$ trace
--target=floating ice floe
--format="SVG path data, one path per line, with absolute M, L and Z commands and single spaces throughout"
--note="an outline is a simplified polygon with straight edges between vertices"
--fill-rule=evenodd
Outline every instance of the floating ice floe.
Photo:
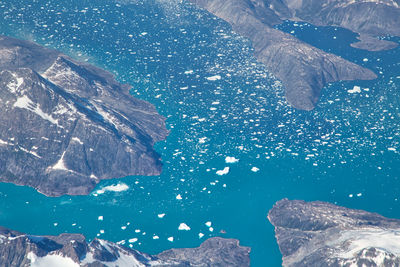
M 167 239 L 168 241 L 173 242 L 174 241 L 174 237 L 168 237 Z
M 98 220 L 101 221 L 103 221 L 103 216 L 98 216 Z
M 396 152 L 396 148 L 392 147 L 387 148 L 388 151 L 391 151 Z
M 204 235 L 203 233 L 199 233 L 198 235 L 200 239 L 205 236 Z
M 176 197 L 177 200 L 182 200 L 182 197 L 179 193 Z
M 228 174 L 230 169 L 229 167 L 226 167 L 222 170 L 220 170 L 216 171 L 216 174 L 221 176 L 224 175 Z
M 239 162 L 239 159 L 237 159 L 234 157 L 227 156 L 225 159 L 225 162 L 228 163 L 235 163 Z
M 208 227 L 211 227 L 212 223 L 213 222 L 209 221 L 204 224 Z
M 188 231 L 192 229 L 187 225 L 185 223 L 181 223 L 178 228 L 178 230 L 181 230 Z
M 352 93 L 350 94 L 357 93 L 361 93 L 361 89 L 360 86 L 354 86 L 353 89 L 348 90 L 348 93 Z
M 131 238 L 133 239 L 129 239 L 128 242 L 130 243 L 134 243 L 138 241 L 138 239 L 136 238 Z
M 210 81 L 214 81 L 222 79 L 221 78 L 221 76 L 219 75 L 215 75 L 213 76 L 205 78 Z
M 159 239 L 159 236 L 155 235 L 153 237 L 154 241 L 155 240 Z
M 115 192 L 120 192 L 125 191 L 129 189 L 129 186 L 123 183 L 119 183 L 115 185 L 112 185 L 104 187 L 103 188 L 96 191 L 97 194 L 103 194 L 108 191 Z
M 253 172 L 258 172 L 259 170 L 260 169 L 256 167 L 252 167 L 251 170 Z
M 165 215 L 165 213 L 161 213 L 163 214 L 158 214 L 158 218 L 163 218 Z

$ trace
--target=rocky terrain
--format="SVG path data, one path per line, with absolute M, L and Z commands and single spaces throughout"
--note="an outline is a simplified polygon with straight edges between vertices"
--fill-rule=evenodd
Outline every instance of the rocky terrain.
M 0 35 L 0 181 L 30 186 L 49 196 L 88 194 L 100 180 L 135 175 L 159 175 L 162 165 L 159 156 L 153 148 L 154 143 L 165 139 L 168 133 L 165 127 L 165 118 L 159 115 L 151 104 L 133 97 L 129 94 L 130 86 L 118 84 L 110 73 L 85 63 L 78 62 L 56 51 L 45 48 L 33 43 Z
M 79 234 L 62 234 L 58 236 L 37 236 L 29 235 L 0 227 L 0 266 L 7 267 L 17 266 L 22 267 L 46 267 L 50 266 L 67 267 L 117 267 L 174 266 L 178 267 L 189 266 L 203 267 L 210 266 L 250 266 L 250 261 L 249 257 L 250 249 L 246 247 L 239 246 L 239 240 L 214 237 L 203 242 L 199 247 L 195 248 L 173 249 L 165 251 L 157 255 L 151 255 L 127 248 L 105 240 L 95 239 L 89 243 L 86 241 L 85 237 Z
M 294 0 L 189 0 L 231 24 L 233 29 L 238 33 L 250 39 L 254 48 L 255 57 L 266 66 L 267 70 L 281 80 L 285 88 L 286 97 L 289 103 L 296 108 L 304 110 L 311 110 L 316 106 L 322 89 L 327 83 L 343 80 L 367 80 L 377 78 L 373 72 L 330 53 L 325 52 L 302 41 L 291 35 L 274 28 L 274 26 L 281 23 L 285 20 L 303 21 L 319 25 L 344 27 L 360 34 L 359 41 L 352 44 L 353 47 L 375 51 L 397 47 L 397 43 L 381 40 L 374 37 L 390 35 L 400 36 L 400 10 L 398 0 L 356 0 L 337 1 L 327 0 L 312 0 L 308 1 Z
M 268 218 L 275 227 L 276 238 L 283 257 L 283 266 L 299 267 L 304 266 L 310 267 L 331 266 L 363 266 L 367 267 L 378 266 L 400 266 L 400 220 L 386 218 L 378 214 L 359 210 L 350 209 L 323 202 L 306 202 L 298 200 L 292 201 L 285 199 L 276 203 L 269 213 Z

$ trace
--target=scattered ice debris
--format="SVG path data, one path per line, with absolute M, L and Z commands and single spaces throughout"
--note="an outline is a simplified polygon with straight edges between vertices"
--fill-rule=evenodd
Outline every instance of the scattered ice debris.
M 208 227 L 211 227 L 212 223 L 213 222 L 209 221 L 204 224 Z
M 350 94 L 357 93 L 361 93 L 361 89 L 360 86 L 354 86 L 353 89 L 348 90 L 348 93 L 352 93 Z
M 185 223 L 181 223 L 178 228 L 178 230 L 190 231 L 188 230 L 192 229 L 187 225 Z
M 216 174 L 221 176 L 224 175 L 228 174 L 230 169 L 229 167 L 226 167 L 222 170 L 218 170 L 216 173 Z
M 119 183 L 115 185 L 106 186 L 96 191 L 97 194 L 103 194 L 108 191 L 115 192 L 120 192 L 125 191 L 129 189 L 129 186 L 123 183 Z
M 207 137 L 201 137 L 203 138 L 199 138 L 199 143 L 202 144 L 206 142 Z
M 174 241 L 174 237 L 168 237 L 167 239 L 168 241 L 173 242 Z
M 221 76 L 219 75 L 215 75 L 213 76 L 205 78 L 210 81 L 214 81 L 222 79 L 221 78 Z
M 103 216 L 98 216 L 98 220 L 101 221 L 103 221 Z
M 396 152 L 396 148 L 392 147 L 387 148 L 388 151 L 391 151 Z
M 251 170 L 253 172 L 258 172 L 260 169 L 256 167 L 252 167 Z
M 193 74 L 193 70 L 188 70 L 183 73 L 185 74 Z
M 234 157 L 227 156 L 225 159 L 225 162 L 228 163 L 235 163 L 239 162 L 239 159 L 237 159 Z
M 199 233 L 198 235 L 200 239 L 205 236 L 204 235 L 203 233 Z
M 138 239 L 136 238 L 131 238 L 133 239 L 129 239 L 128 242 L 130 243 L 134 243 L 138 241 Z
M 182 200 L 182 197 L 179 193 L 176 197 L 177 200 Z

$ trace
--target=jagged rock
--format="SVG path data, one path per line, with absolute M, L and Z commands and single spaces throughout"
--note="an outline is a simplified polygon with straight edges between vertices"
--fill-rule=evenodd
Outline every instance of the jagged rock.
M 165 139 L 168 133 L 165 127 L 165 119 L 159 115 L 151 104 L 133 97 L 129 94 L 129 86 L 119 84 L 110 73 L 85 63 L 78 62 L 56 51 L 39 46 L 33 43 L 0 35 L 0 181 L 33 187 L 42 193 L 51 196 L 66 194 L 75 195 L 88 194 L 100 180 L 135 175 L 158 175 L 161 171 L 160 156 L 152 149 L 155 142 Z
M 84 236 L 77 234 L 62 234 L 58 236 L 33 236 L 21 233 L 0 227 L 0 266 L 7 267 L 19 266 L 20 267 L 36 267 L 49 266 L 72 267 L 112 267 L 116 266 L 121 267 L 140 267 L 145 266 L 184 267 L 197 266 L 195 267 L 236 266 L 250 266 L 250 260 L 249 258 L 250 248 L 239 246 L 239 240 L 227 239 L 217 237 L 211 238 L 203 242 L 200 247 L 196 248 L 172 249 L 153 256 L 142 252 L 124 247 L 111 242 L 99 239 L 95 239 L 88 244 Z
M 286 97 L 289 103 L 297 109 L 310 110 L 314 108 L 320 96 L 321 89 L 328 83 L 343 80 L 371 80 L 377 77 L 373 72 L 339 57 L 316 48 L 299 40 L 293 36 L 273 28 L 273 26 L 280 23 L 285 19 L 299 20 L 321 25 L 334 25 L 349 29 L 361 34 L 359 41 L 351 46 L 374 51 L 394 48 L 397 44 L 392 42 L 375 39 L 374 37 L 388 34 L 400 36 L 400 12 L 398 1 L 389 0 L 379 1 L 356 1 L 348 0 L 344 1 L 318 0 L 303 1 L 297 0 L 189 0 L 228 22 L 236 32 L 250 39 L 255 50 L 255 57 L 265 65 L 268 70 L 281 80 L 285 88 Z
M 364 211 L 345 208 L 324 202 L 309 202 L 285 199 L 277 202 L 268 214 L 268 218 L 275 227 L 276 238 L 283 257 L 283 266 L 297 267 L 304 266 L 310 267 L 329 266 L 364 266 L 368 267 L 377 266 L 400 266 L 400 220 L 386 218 L 378 214 Z

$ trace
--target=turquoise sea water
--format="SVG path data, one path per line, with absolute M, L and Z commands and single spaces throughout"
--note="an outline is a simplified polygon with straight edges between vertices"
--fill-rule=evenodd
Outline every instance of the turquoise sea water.
M 172 131 L 167 140 L 155 145 L 164 162 L 163 174 L 157 177 L 130 177 L 102 182 L 90 196 L 48 198 L 37 193 L 33 189 L 0 183 L 0 225 L 34 234 L 59 234 L 63 232 L 76 232 L 85 234 L 90 239 L 97 237 L 122 242 L 144 252 L 155 253 L 173 247 L 197 246 L 208 237 L 219 236 L 238 238 L 243 245 L 252 247 L 252 266 L 280 266 L 281 258 L 274 236 L 273 228 L 266 218 L 268 211 L 276 201 L 283 198 L 327 201 L 349 207 L 378 212 L 386 216 L 400 218 L 400 158 L 399 154 L 400 124 L 400 81 L 400 48 L 383 52 L 370 52 L 353 49 L 348 45 L 355 40 L 355 35 L 347 30 L 287 22 L 277 27 L 322 49 L 332 52 L 375 71 L 380 76 L 377 80 L 334 83 L 325 88 L 319 106 L 312 112 L 297 111 L 288 106 L 284 99 L 281 85 L 254 58 L 248 41 L 232 32 L 228 24 L 182 1 L 153 0 L 145 1 L 55 1 L 1 0 L 0 5 L 0 33 L 30 40 L 58 49 L 79 60 L 86 60 L 114 73 L 119 81 L 132 84 L 132 95 L 152 102 L 167 119 L 167 127 Z M 116 184 L 126 184 L 130 189 L 120 192 L 107 191 L 102 194 L 98 191 Z M 239 159 L 237 163 L 229 164 L 224 161 L 227 156 Z M 180 223 L 188 224 L 190 231 L 178 231 Z M 360 86 L 361 93 L 348 93 L 355 86 Z M 228 167 L 228 174 L 220 176 L 215 173 Z M 213 230 L 206 226 L 205 222 L 211 222 Z M 167 240 L 174 236 L 173 243 Z M 398 42 L 399 38 L 388 38 Z

